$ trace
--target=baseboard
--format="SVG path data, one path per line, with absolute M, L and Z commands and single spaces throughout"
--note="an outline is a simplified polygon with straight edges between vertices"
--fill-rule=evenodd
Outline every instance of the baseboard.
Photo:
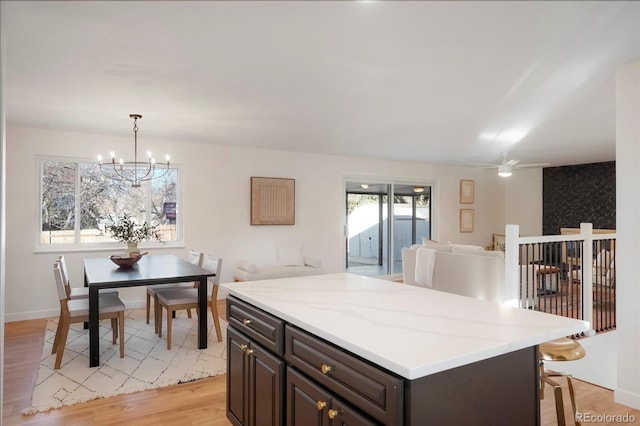
M 12 322 L 29 320 L 53 318 L 58 317 L 60 312 L 59 309 L 51 309 L 49 310 L 33 311 L 9 314 L 10 313 L 5 314 L 4 322 Z M 125 301 L 126 309 L 146 308 L 146 300 L 135 300 L 133 301 Z
M 55 317 L 59 316 L 59 309 L 52 309 L 54 310 L 31 311 L 11 314 L 7 313 L 5 314 L 4 321 L 6 323 L 20 321 L 39 319 L 43 319 Z
M 12 322 L 29 320 L 53 318 L 58 317 L 60 313 L 59 309 L 50 309 L 52 310 L 33 311 L 9 314 L 5 314 L 4 322 Z M 146 300 L 137 300 L 135 301 L 125 301 L 126 309 L 146 308 Z
M 614 389 L 614 402 L 636 409 L 640 409 L 640 394 L 630 392 L 619 389 Z
M 5 314 L 4 322 L 8 323 L 13 322 L 29 320 L 53 318 L 59 316 L 59 309 L 51 309 L 49 310 L 33 311 L 9 314 L 10 313 Z M 130 300 L 124 301 L 127 309 L 133 309 L 146 308 L 146 299 L 141 299 L 139 300 Z M 218 295 L 218 299 L 226 299 L 228 291 L 221 289 Z

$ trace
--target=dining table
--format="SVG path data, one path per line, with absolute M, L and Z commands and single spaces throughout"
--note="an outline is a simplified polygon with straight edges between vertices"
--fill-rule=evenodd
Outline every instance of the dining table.
M 90 367 L 100 366 L 99 353 L 99 290 L 103 289 L 187 282 L 198 282 L 198 318 L 198 349 L 207 349 L 207 334 L 208 330 L 207 321 L 207 279 L 216 275 L 215 271 L 210 271 L 193 264 L 174 255 L 144 255 L 134 266 L 126 268 L 117 266 L 108 257 L 90 258 L 83 259 L 84 269 L 84 283 L 89 292 L 89 349 Z

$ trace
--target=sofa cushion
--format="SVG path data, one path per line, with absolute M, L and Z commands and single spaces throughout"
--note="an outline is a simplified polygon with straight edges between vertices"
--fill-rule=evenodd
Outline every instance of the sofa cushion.
M 453 246 L 451 252 L 459 254 L 465 254 L 477 256 L 486 256 L 499 258 L 504 260 L 504 252 L 500 251 L 489 251 L 474 249 L 464 248 L 464 246 Z
M 457 250 L 470 250 L 485 251 L 484 247 L 480 246 L 473 245 L 459 244 L 452 244 L 452 252 L 454 252 Z
M 322 274 L 323 270 L 319 268 L 307 266 L 288 266 L 272 265 L 257 268 L 256 272 L 251 274 L 246 271 L 239 269 L 234 270 L 233 276 L 235 280 L 240 281 L 267 280 L 268 279 L 284 278 L 315 275 Z
M 494 257 L 505 260 L 505 252 L 501 251 L 483 251 L 481 252 L 477 251 L 477 252 L 473 254 L 477 255 L 481 255 L 485 256 Z
M 250 274 L 252 274 L 256 272 L 256 265 L 253 263 L 245 261 L 238 261 L 236 265 L 236 268 L 247 272 Z
M 412 245 L 411 248 L 416 248 L 414 249 L 423 248 L 427 248 L 435 250 L 441 252 L 451 252 L 452 246 L 451 244 L 441 244 L 437 242 L 435 242 L 431 240 L 423 240 L 423 244 L 422 245 L 418 244 Z

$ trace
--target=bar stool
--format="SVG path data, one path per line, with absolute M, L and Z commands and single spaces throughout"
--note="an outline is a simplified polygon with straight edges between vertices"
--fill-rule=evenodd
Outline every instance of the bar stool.
M 544 369 L 544 361 L 571 361 L 580 359 L 585 356 L 585 350 L 576 340 L 568 338 L 562 338 L 547 342 L 539 345 L 540 368 L 540 399 L 544 399 L 544 388 L 546 383 L 553 387 L 554 393 L 558 426 L 565 426 L 564 406 L 561 386 L 549 377 L 566 377 L 569 390 L 571 403 L 573 412 L 573 418 L 576 425 L 581 425 L 576 419 L 577 409 L 575 399 L 575 395 L 572 382 L 572 375 L 565 373 L 561 373 Z

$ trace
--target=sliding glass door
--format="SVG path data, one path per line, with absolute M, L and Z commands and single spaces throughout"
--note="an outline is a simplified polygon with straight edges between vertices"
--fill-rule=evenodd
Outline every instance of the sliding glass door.
M 377 183 L 373 181 L 347 181 L 346 186 L 346 271 L 366 275 L 386 275 L 402 272 L 402 248 L 411 246 L 423 238 L 431 238 L 431 201 L 432 187 L 424 184 L 384 183 Z
M 413 244 L 422 243 L 422 238 L 431 239 L 431 223 L 430 219 L 431 195 L 431 187 L 420 185 L 394 185 L 393 222 L 393 231 L 394 239 L 393 250 L 394 258 L 393 267 L 390 273 L 402 273 L 402 247 L 409 247 Z

